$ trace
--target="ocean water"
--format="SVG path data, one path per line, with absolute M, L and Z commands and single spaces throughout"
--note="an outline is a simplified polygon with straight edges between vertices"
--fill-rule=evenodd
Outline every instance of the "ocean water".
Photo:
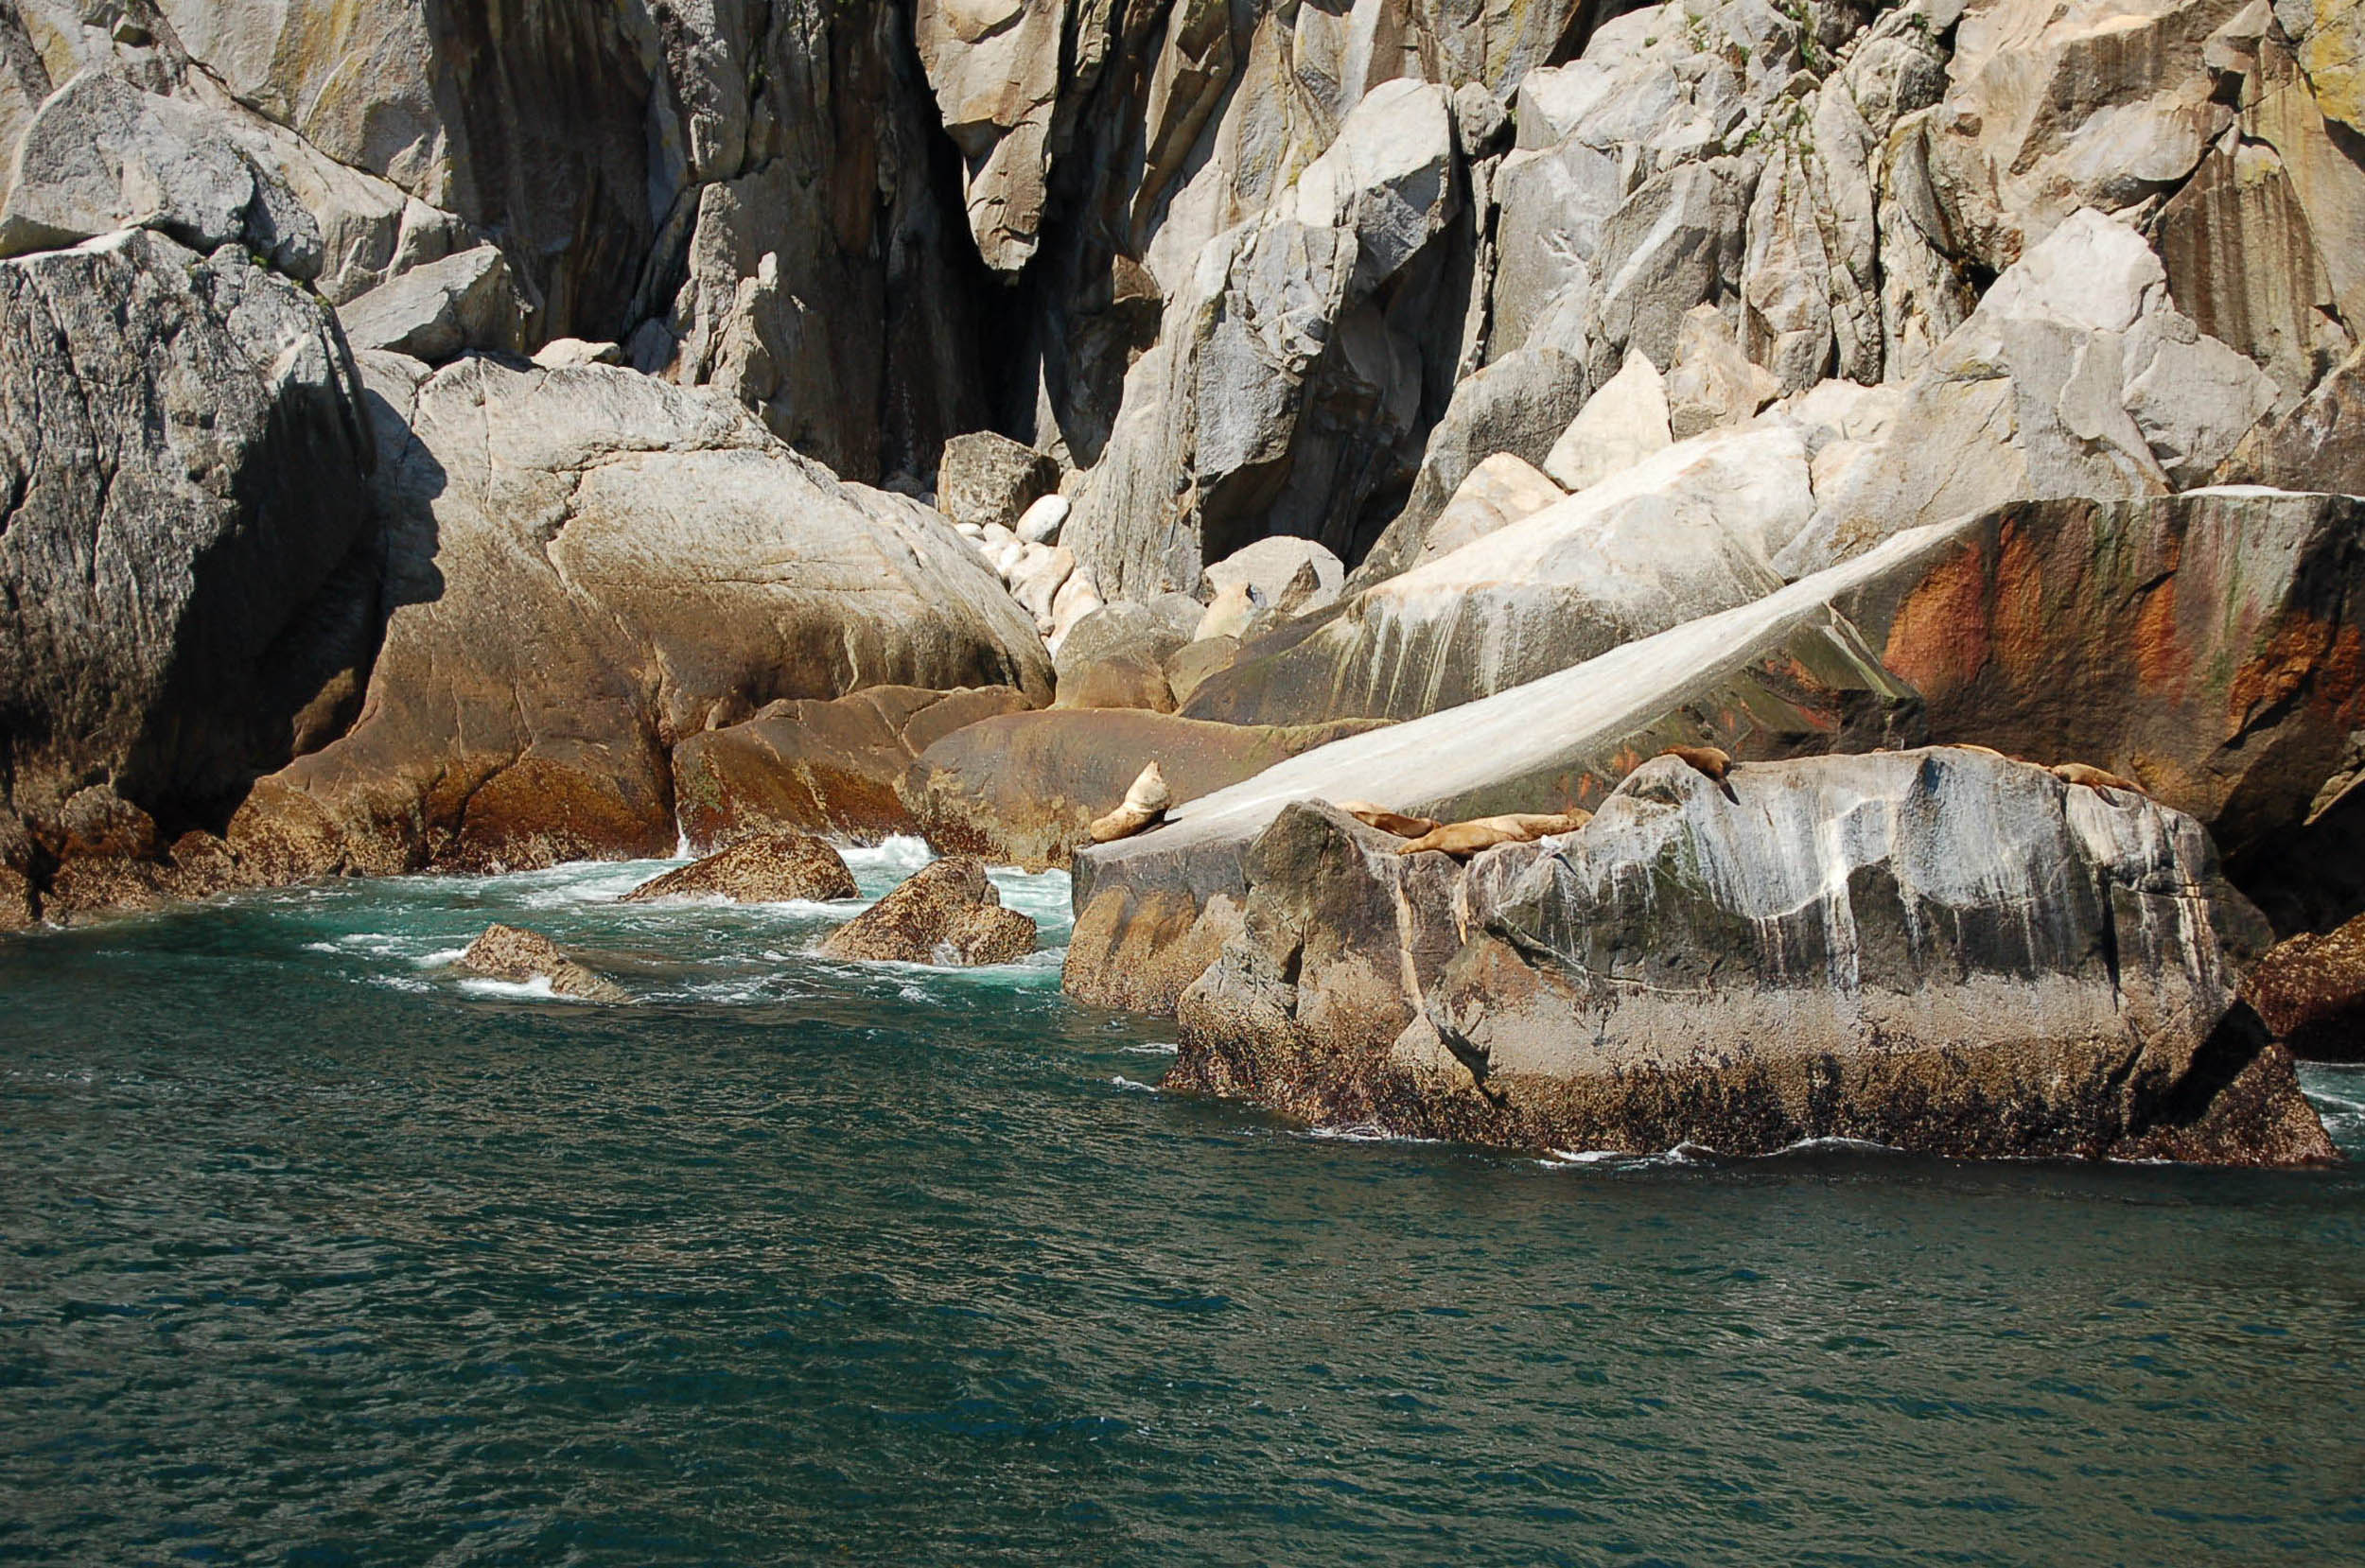
M 656 863 L 307 889 L 0 945 L 0 1562 L 342 1564 L 1031 1563 L 2333 1564 L 2365 1559 L 2365 1169 L 2293 1174 L 1940 1162 L 1856 1148 L 1806 1148 L 1777 1159 L 1534 1159 L 1291 1129 L 1246 1109 L 1157 1093 L 1171 1035 L 1064 1002 L 1065 879 L 1004 877 L 1007 898 L 1043 920 L 1043 950 L 1025 965 L 967 973 L 823 964 L 810 946 L 857 906 L 615 906 Z M 646 1000 L 606 1010 L 455 976 L 448 960 L 491 918 L 544 929 Z M 2309 1069 L 2307 1085 L 2347 1150 L 2365 1158 L 2365 1071 Z M 924 853 L 898 844 L 854 857 L 873 897 Z

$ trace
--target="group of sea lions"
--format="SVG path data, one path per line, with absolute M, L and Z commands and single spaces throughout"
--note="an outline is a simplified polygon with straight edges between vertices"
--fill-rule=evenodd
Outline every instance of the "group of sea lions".
M 1336 803 L 1339 809 L 1367 826 L 1407 841 L 1397 850 L 1402 856 L 1439 851 L 1463 861 L 1499 845 L 1531 843 L 1582 829 L 1594 814 L 1573 805 L 1557 813 L 1510 813 L 1445 823 L 1358 799 Z M 1090 825 L 1093 842 L 1105 844 L 1134 835 L 1161 822 L 1174 799 L 1155 761 L 1143 771 L 1117 808 Z M 1728 799 L 1734 797 L 1727 776 L 1736 765 L 1729 754 L 1713 746 L 1675 745 L 1657 755 L 1677 758 L 1722 787 Z M 2120 775 L 2084 763 L 2064 762 L 2045 770 L 2069 785 L 2148 795 L 2142 785 Z M 1955 748 L 2035 765 L 1979 744 L 1958 743 Z

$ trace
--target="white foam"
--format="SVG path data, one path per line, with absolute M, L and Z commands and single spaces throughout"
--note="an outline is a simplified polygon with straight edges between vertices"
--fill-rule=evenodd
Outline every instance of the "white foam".
M 1124 1046 L 1119 1049 L 1126 1054 L 1163 1055 L 1173 1055 L 1179 1054 L 1179 1046 L 1171 1043 L 1149 1043 Z
M 582 999 L 559 996 L 554 991 L 548 976 L 536 976 L 528 982 L 515 983 L 482 977 L 472 977 L 460 981 L 460 989 L 475 995 L 511 1000 L 573 1002 Z
M 1152 1085 L 1132 1080 L 1122 1075 L 1113 1075 L 1109 1081 L 1114 1087 L 1125 1091 L 1157 1094 L 1161 1091 Z

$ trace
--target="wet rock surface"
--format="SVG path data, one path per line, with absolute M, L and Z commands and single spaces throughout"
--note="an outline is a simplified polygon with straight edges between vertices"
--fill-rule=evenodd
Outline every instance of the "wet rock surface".
M 2246 978 L 2242 994 L 2275 1036 L 2301 1059 L 2350 1062 L 2365 1061 L 2365 915 L 2325 933 L 2303 932 L 2272 948 Z
M 391 613 L 359 720 L 348 734 L 278 775 L 263 809 L 280 810 L 288 792 L 310 797 L 335 828 L 344 867 L 395 872 L 427 864 L 526 867 L 576 858 L 663 854 L 674 845 L 673 746 L 780 701 L 834 698 L 871 684 L 932 688 L 1009 686 L 1048 697 L 1050 665 L 1031 624 L 942 516 L 901 497 L 839 482 L 722 398 L 604 365 L 545 372 L 471 358 L 419 382 L 390 357 L 371 357 L 387 456 L 373 490 L 388 535 Z
M 850 871 L 837 851 L 819 839 L 802 835 L 764 834 L 743 838 L 727 848 L 645 882 L 623 896 L 623 902 L 645 902 L 674 898 L 721 898 L 737 903 L 851 898 L 858 892 Z
M 459 968 L 486 978 L 519 984 L 547 982 L 553 994 L 592 1002 L 625 1003 L 634 1000 L 628 992 L 568 956 L 545 935 L 521 928 L 499 924 L 489 926 L 456 962 Z
M 1030 916 L 1004 908 L 981 860 L 956 855 L 932 862 L 823 941 L 819 950 L 824 957 L 850 961 L 974 966 L 1012 963 L 1033 950 L 1037 927 Z

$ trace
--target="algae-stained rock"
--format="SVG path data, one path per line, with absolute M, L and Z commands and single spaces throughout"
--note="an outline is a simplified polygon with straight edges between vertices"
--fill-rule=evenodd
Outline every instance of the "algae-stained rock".
M 918 834 L 920 826 L 899 793 L 912 761 L 937 740 L 972 723 L 1031 708 L 1025 694 L 1006 686 L 945 692 L 893 687 L 869 688 L 839 699 L 789 701 L 772 704 L 748 721 L 696 735 L 678 744 L 673 755 L 674 795 L 680 829 L 694 850 L 721 849 L 750 834 L 807 831 L 871 844 L 893 834 Z
M 763 834 L 741 839 L 729 847 L 649 880 L 623 896 L 622 902 L 645 902 L 674 898 L 719 897 L 737 903 L 851 898 L 858 893 L 851 873 L 837 851 L 817 838 L 792 834 Z
M 2245 979 L 2242 993 L 2271 1032 L 2299 1058 L 2344 1062 L 2365 1061 L 2365 916 L 2359 916 L 2326 933 L 2302 932 L 2273 947 Z
M 634 998 L 620 986 L 571 959 L 548 937 L 534 931 L 495 923 L 479 935 L 455 965 L 464 971 L 491 979 L 522 984 L 546 980 L 554 995 L 588 1002 L 611 1003 L 630 1002 Z
M 664 854 L 674 845 L 672 746 L 779 701 L 834 698 L 867 687 L 1018 687 L 1032 701 L 1049 697 L 1049 664 L 1032 624 L 942 516 L 902 497 L 838 481 L 724 399 L 614 368 L 519 369 L 480 358 L 464 360 L 408 391 L 388 364 L 380 387 L 388 453 L 375 493 L 390 533 L 392 613 L 359 722 L 341 740 L 278 776 L 325 808 L 343 837 L 346 864 L 382 869 L 542 865 L 574 858 Z
M 1281 728 L 1204 723 L 1142 710 L 1054 710 L 992 719 L 948 736 L 923 753 L 912 770 L 904 791 L 931 844 L 942 852 L 975 855 L 1037 871 L 1066 864 L 1075 849 L 1091 842 L 1090 825 L 1122 798 L 1147 762 L 1158 762 L 1177 802 L 1187 802 L 1245 779 L 1290 757 L 1371 727 L 1364 723 Z
M 2256 920 L 2217 877 L 2206 835 L 2192 819 L 2139 798 L 2067 786 L 2041 769 L 1957 747 L 1741 766 L 1721 785 L 1671 758 L 1638 768 L 1580 833 L 1491 852 L 1456 879 L 1442 857 L 1392 857 L 1340 812 L 1304 805 L 1284 813 L 1251 852 L 1240 932 L 1178 1005 L 1183 1044 L 1170 1084 L 1252 1097 L 1303 1118 L 1533 1149 L 1656 1151 L 1688 1141 L 1743 1155 L 1834 1136 L 1958 1157 L 2160 1158 L 2250 1165 L 2305 1164 L 2337 1158 L 2284 1053 L 2234 1002 L 2233 979 Z
M 2163 803 L 2200 818 L 2235 867 L 2264 846 L 2301 828 L 2327 790 L 2346 783 L 2350 734 L 2365 724 L 2364 500 L 2227 488 L 2149 500 L 2064 500 L 2011 505 L 1964 527 L 1953 549 L 1919 578 L 1882 579 L 1842 601 L 1892 671 L 1921 694 L 1933 740 L 1976 741 L 2042 761 L 2081 761 L 2138 779 Z M 2322 863 L 2315 877 L 2350 877 L 2365 892 L 2365 864 Z
M 972 967 L 1013 962 L 1032 950 L 1037 928 L 1031 917 L 1001 907 L 999 893 L 987 876 L 983 862 L 958 855 L 932 862 L 825 940 L 819 950 L 824 957 L 850 961 L 915 963 Z
M 376 552 L 363 477 L 372 456 L 357 379 L 324 305 L 232 250 L 208 260 L 156 233 L 137 231 L 0 265 L 0 772 L 17 812 L 42 820 L 93 780 L 176 829 L 203 818 L 218 824 L 255 775 L 284 765 L 367 660 L 377 595 Z

